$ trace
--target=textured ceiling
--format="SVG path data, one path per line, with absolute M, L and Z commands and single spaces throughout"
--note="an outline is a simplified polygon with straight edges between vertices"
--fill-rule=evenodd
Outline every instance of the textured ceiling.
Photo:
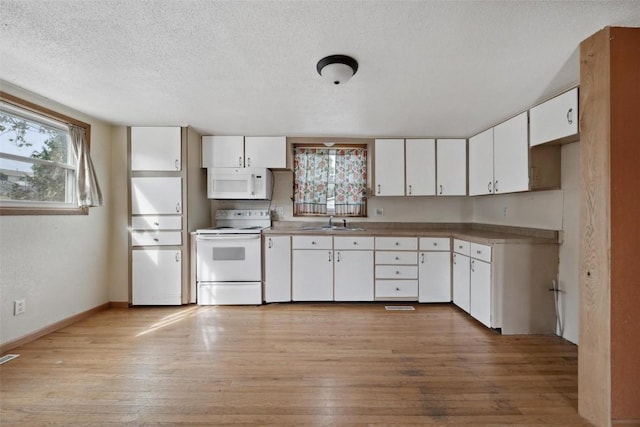
M 190 125 L 203 134 L 318 136 L 404 136 L 465 137 L 473 134 L 579 82 L 578 43 L 605 26 L 640 26 L 640 3 L 636 1 L 228 1 L 191 0 L 173 1 L 0 0 L 0 79 L 106 121 L 126 125 Z M 330 54 L 349 54 L 359 61 L 360 69 L 349 83 L 335 87 L 316 75 L 316 61 Z

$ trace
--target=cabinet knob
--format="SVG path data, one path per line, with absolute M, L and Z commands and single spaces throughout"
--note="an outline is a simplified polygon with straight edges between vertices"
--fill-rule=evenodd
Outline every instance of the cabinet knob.
M 156 242 L 159 242 L 159 239 L 157 238 L 152 239 Z
M 396 275 L 398 275 L 400 274 L 400 271 L 396 270 L 395 274 L 396 272 Z
M 240 155 L 239 160 L 239 167 L 242 167 L 243 166 L 242 162 L 242 158 Z
M 483 252 L 481 250 L 477 250 L 477 254 L 481 254 Z
M 399 257 L 396 256 L 395 259 L 397 262 L 399 259 Z
M 358 245 L 358 243 L 359 242 L 355 241 L 354 240 L 353 245 Z
M 434 241 L 433 246 L 438 246 L 438 244 L 439 243 L 435 242 Z
M 316 245 L 316 241 L 312 241 L 311 243 L 312 245 Z
M 395 246 L 399 246 L 399 242 L 395 242 Z
M 157 222 L 154 222 L 155 227 L 156 226 L 159 226 L 159 222 L 155 221 Z
M 400 290 L 399 286 L 398 288 L 397 286 L 395 290 L 399 292 Z

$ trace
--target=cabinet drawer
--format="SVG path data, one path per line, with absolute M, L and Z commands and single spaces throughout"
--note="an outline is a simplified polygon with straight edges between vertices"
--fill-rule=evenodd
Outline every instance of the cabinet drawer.
M 403 266 L 381 265 L 377 265 L 375 268 L 375 275 L 376 279 L 418 279 L 418 266 Z
M 411 265 L 417 265 L 417 252 L 397 251 L 375 251 L 375 260 L 376 264 Z
M 292 236 L 292 249 L 321 249 L 332 250 L 332 236 Z
M 409 297 L 413 297 L 417 298 L 418 292 L 418 284 L 417 280 L 406 280 L 402 281 L 392 280 L 376 280 L 375 287 L 375 297 L 378 298 Z
M 492 250 L 491 246 L 484 245 L 475 243 L 470 243 L 470 256 L 477 259 L 482 260 L 486 262 L 491 262 L 491 250 Z
M 469 256 L 470 254 L 470 242 L 464 241 L 465 240 L 454 239 L 453 244 L 454 242 L 454 252 Z
M 374 246 L 374 237 L 359 237 L 339 236 L 334 238 L 334 250 L 373 250 Z
M 417 250 L 417 238 L 406 238 L 384 237 L 375 237 L 375 248 L 385 250 Z
M 420 250 L 425 251 L 450 251 L 450 246 L 451 239 L 447 237 L 440 237 L 438 238 L 432 237 L 419 238 L 419 244 Z
M 182 230 L 182 216 L 137 216 L 131 218 L 131 224 L 132 230 Z
M 132 246 L 150 246 L 173 245 L 182 245 L 181 232 L 179 231 L 162 231 L 158 232 L 148 231 L 133 231 L 131 234 Z

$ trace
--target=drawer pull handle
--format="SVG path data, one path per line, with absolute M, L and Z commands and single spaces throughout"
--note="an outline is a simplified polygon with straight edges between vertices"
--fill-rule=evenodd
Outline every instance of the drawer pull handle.
M 155 227 L 156 226 L 159 226 L 159 222 L 154 222 Z
M 331 256 L 332 254 L 330 250 L 328 253 L 328 261 L 331 262 L 332 262 L 332 256 Z
M 425 260 L 425 254 L 423 253 L 421 253 L 421 263 L 424 264 Z
M 242 164 L 242 158 L 240 155 L 239 160 L 239 167 L 240 167 L 244 166 Z
M 176 262 L 180 262 L 180 252 L 176 252 L 175 256 L 175 260 Z
M 395 274 L 396 272 L 396 275 L 398 275 L 400 274 L 400 271 L 396 270 Z
M 398 287 L 397 286 L 395 290 L 397 291 L 400 291 L 400 288 Z
M 477 250 L 477 254 L 481 254 L 482 253 L 481 250 Z
M 177 158 L 174 163 L 176 171 L 177 170 L 181 169 L 179 167 L 179 161 Z
M 411 183 L 408 187 L 409 191 L 408 192 L 409 195 L 412 195 L 412 186 Z
M 314 241 L 311 242 L 312 245 L 316 245 L 316 242 Z
M 439 243 L 435 242 L 434 241 L 433 246 L 437 246 L 438 244 Z
M 159 242 L 159 239 L 157 238 L 152 239 L 156 242 Z
M 570 124 L 570 126 L 573 122 L 573 108 L 571 108 L 567 111 L 567 115 L 566 116 L 568 124 Z
M 498 193 L 499 192 L 498 187 L 498 180 L 496 180 L 494 186 L 494 193 Z
M 399 242 L 395 242 L 395 245 L 398 246 L 399 246 Z
M 398 261 L 399 259 L 399 257 L 395 257 L 395 260 Z
M 380 194 L 381 192 L 381 186 L 379 183 L 377 186 L 377 194 Z
M 339 251 L 336 256 L 336 261 L 339 262 L 341 261 L 341 256 Z
M 492 182 L 490 181 L 489 180 L 488 187 L 488 193 L 492 193 L 491 186 Z
M 268 248 L 272 248 L 273 247 L 273 243 L 271 238 L 269 238 L 268 241 Z
M 471 271 L 474 272 L 475 272 L 474 265 L 475 267 L 475 261 L 473 260 L 471 260 Z
M 251 165 L 251 161 L 250 157 L 247 157 L 247 166 L 250 167 Z
M 439 194 L 442 195 L 443 193 L 443 185 L 438 186 L 440 187 L 440 191 Z
M 176 204 L 176 211 L 177 213 L 181 213 L 181 203 L 179 202 L 177 203 Z

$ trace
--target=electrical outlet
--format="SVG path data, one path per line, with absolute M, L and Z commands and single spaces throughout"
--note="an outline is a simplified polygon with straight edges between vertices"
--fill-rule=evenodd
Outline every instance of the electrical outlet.
M 508 215 L 508 209 L 505 205 L 505 207 L 503 207 L 503 217 L 507 217 Z
M 384 216 L 384 209 L 382 208 L 376 208 L 375 212 L 376 214 L 376 216 Z
M 284 216 L 284 207 L 276 207 L 275 212 L 276 210 L 276 214 L 280 217 Z
M 14 303 L 14 315 L 19 315 L 25 313 L 26 309 L 26 304 L 25 299 L 21 299 L 19 300 L 15 300 Z

